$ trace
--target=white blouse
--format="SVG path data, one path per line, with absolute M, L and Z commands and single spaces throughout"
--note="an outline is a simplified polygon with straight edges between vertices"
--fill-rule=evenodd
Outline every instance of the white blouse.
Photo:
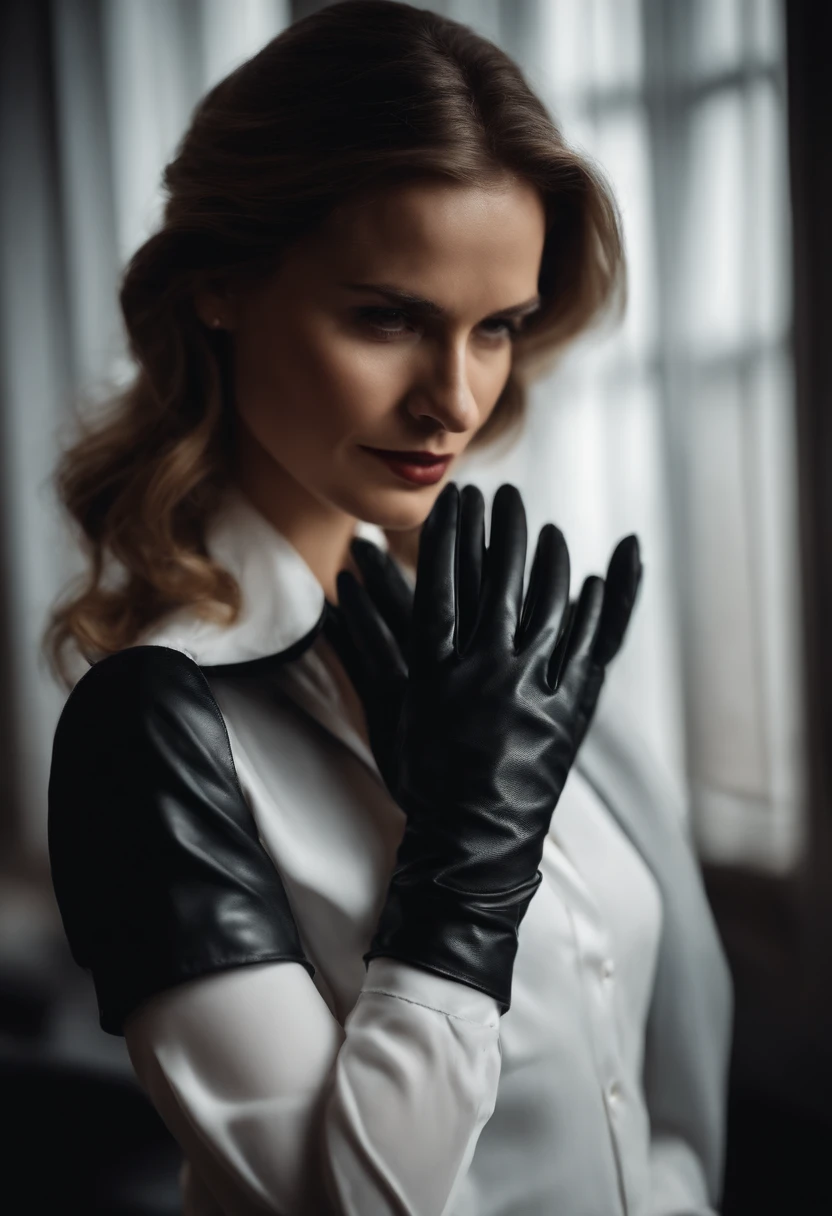
M 501 1019 L 495 999 L 466 985 L 386 957 L 362 962 L 382 906 L 405 819 L 384 785 L 369 748 L 357 699 L 323 633 L 287 664 L 255 680 L 210 666 L 273 653 L 298 640 L 316 620 L 324 595 L 300 556 L 240 495 L 230 495 L 209 539 L 209 550 L 239 578 L 245 609 L 240 622 L 226 631 L 177 613 L 140 641 L 182 649 L 203 666 L 228 729 L 236 770 L 263 844 L 283 881 L 314 979 L 295 962 L 255 964 L 204 975 L 149 998 L 126 1021 L 125 1038 L 137 1077 L 184 1151 L 184 1216 L 330 1213 L 348 1216 L 680 1216 L 711 1212 L 700 1162 L 687 1144 L 654 1140 L 642 1082 L 644 1039 L 662 923 L 662 905 L 653 875 L 592 788 L 574 767 L 557 806 L 543 852 L 542 879 L 520 927 L 510 1009 Z

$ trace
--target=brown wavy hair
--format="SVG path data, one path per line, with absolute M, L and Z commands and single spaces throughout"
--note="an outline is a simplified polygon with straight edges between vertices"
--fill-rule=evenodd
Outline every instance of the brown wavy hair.
M 240 587 L 206 552 L 203 530 L 230 476 L 233 441 L 229 334 L 207 329 L 197 318 L 193 297 L 200 288 L 219 281 L 256 281 L 274 272 L 286 247 L 324 222 L 338 204 L 359 191 L 426 177 L 484 185 L 507 172 L 537 187 L 546 208 L 546 234 L 538 288 L 544 305 L 514 342 L 512 371 L 493 412 L 469 446 L 470 451 L 517 432 L 525 415 L 527 382 L 551 367 L 565 343 L 596 319 L 624 305 L 624 264 L 619 217 L 613 197 L 599 172 L 567 146 L 548 111 L 511 57 L 463 24 L 395 0 L 343 0 L 294 23 L 210 90 L 201 100 L 162 178 L 166 197 L 161 228 L 139 248 L 125 268 L 118 295 L 136 375 L 88 418 L 56 467 L 55 482 L 60 501 L 76 527 L 89 567 L 53 608 L 43 639 L 52 671 L 69 687 L 65 650 L 71 643 L 89 662 L 130 645 L 151 623 L 185 603 L 202 616 L 231 622 L 240 610 Z

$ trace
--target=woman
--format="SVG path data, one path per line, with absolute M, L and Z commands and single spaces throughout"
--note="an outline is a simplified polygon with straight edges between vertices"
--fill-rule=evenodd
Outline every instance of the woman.
M 730 995 L 724 966 L 689 843 L 622 726 L 603 721 L 602 676 L 623 640 L 641 572 L 634 536 L 619 543 L 604 580 L 593 576 L 570 606 L 566 544 L 552 523 L 541 530 L 523 597 L 527 526 L 518 490 L 506 484 L 495 495 L 487 547 L 483 496 L 450 480 L 462 456 L 522 424 L 526 381 L 619 296 L 623 264 L 614 202 L 600 179 L 566 145 L 513 62 L 465 27 L 402 3 L 348 0 L 296 23 L 206 95 L 167 173 L 164 224 L 130 261 L 119 296 L 138 372 L 133 384 L 63 458 L 58 485 L 91 556 L 91 575 L 54 613 L 48 645 L 71 691 L 56 733 L 50 788 L 50 852 L 56 893 L 75 960 L 93 973 L 103 1030 L 124 1035 L 137 1076 L 183 1149 L 186 1213 L 582 1214 L 712 1212 L 719 1196 Z

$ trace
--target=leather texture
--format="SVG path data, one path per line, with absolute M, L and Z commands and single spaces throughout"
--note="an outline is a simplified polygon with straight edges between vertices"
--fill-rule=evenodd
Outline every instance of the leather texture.
M 280 875 L 263 847 L 237 777 L 224 720 L 202 671 L 190 658 L 173 648 L 149 645 L 130 648 L 98 661 L 75 686 L 63 709 L 55 734 L 49 785 L 48 840 L 53 886 L 74 961 L 93 973 L 102 1030 L 122 1035 L 124 1020 L 142 1001 L 165 988 L 210 972 L 251 963 L 282 960 L 300 962 L 312 977 L 316 971 L 305 955 Z
M 551 818 L 600 693 L 605 665 L 619 649 L 641 574 L 636 537 L 625 538 L 614 555 L 606 581 L 590 575 L 570 612 L 568 551 L 561 532 L 550 523 L 541 530 L 525 597 L 526 521 L 521 496 L 513 485 L 500 486 L 493 501 L 490 544 L 485 546 L 483 496 L 475 486 L 450 483 L 439 496 L 421 531 L 416 584 L 403 655 L 400 644 L 408 594 L 388 561 L 385 566 L 392 579 L 389 622 L 373 601 L 372 577 L 363 588 L 347 571 L 338 575 L 339 611 L 331 614 L 328 632 L 365 703 L 370 737 L 380 769 L 407 822 L 387 896 L 365 963 L 382 954 L 461 980 L 494 996 L 507 1013 L 519 926 L 541 879 L 539 866 Z

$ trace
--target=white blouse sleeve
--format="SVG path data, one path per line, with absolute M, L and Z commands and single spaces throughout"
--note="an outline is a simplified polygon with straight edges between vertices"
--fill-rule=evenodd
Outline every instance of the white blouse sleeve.
M 707 1185 L 701 1161 L 693 1149 L 684 1138 L 673 1133 L 655 1133 L 651 1139 L 650 1154 L 650 1197 L 649 1216 L 717 1216 L 716 1211 L 709 1202 Z
M 341 1028 L 304 967 L 291 961 L 240 966 L 176 985 L 144 1002 L 125 1023 L 125 1039 L 137 1077 L 187 1157 L 193 1176 L 185 1187 L 186 1216 L 206 1216 L 214 1210 L 236 1216 L 267 1212 L 290 1216 L 439 1216 L 449 1208 L 470 1164 L 481 1131 L 494 1110 L 501 1065 L 499 1006 L 495 999 L 468 986 L 389 958 L 371 959 L 357 1002 Z

